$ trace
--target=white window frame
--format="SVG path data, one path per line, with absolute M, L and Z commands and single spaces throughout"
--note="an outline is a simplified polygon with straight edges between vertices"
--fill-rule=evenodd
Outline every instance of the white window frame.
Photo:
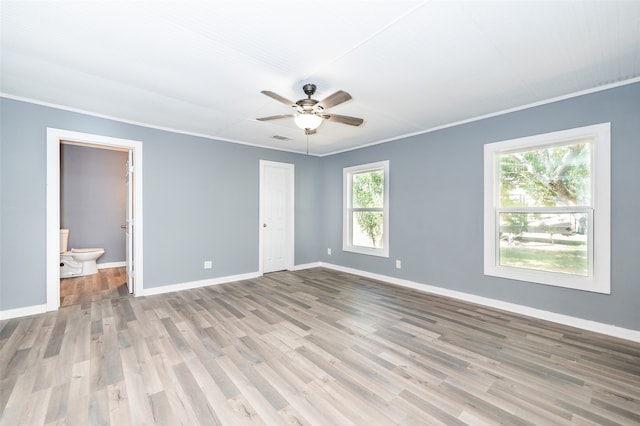
M 390 178 L 389 171 L 389 160 L 382 161 L 343 168 L 343 251 L 383 257 L 389 257 L 389 182 Z M 353 213 L 352 200 L 352 178 L 354 174 L 377 170 L 383 170 L 384 174 L 384 194 L 383 199 L 384 205 L 381 210 L 383 213 L 383 226 L 382 247 L 375 248 L 353 245 L 352 240 L 352 223 Z
M 484 146 L 484 274 L 498 277 L 607 294 L 611 294 L 610 269 L 610 241 L 611 179 L 610 175 L 611 165 L 611 156 L 610 123 L 603 123 L 594 125 L 486 144 Z M 499 172 L 498 155 L 506 153 L 545 147 L 584 138 L 592 139 L 591 150 L 591 218 L 589 225 L 589 273 L 587 277 L 499 265 L 499 222 L 498 218 L 499 202 Z M 557 210 L 580 211 L 580 207 L 558 207 Z

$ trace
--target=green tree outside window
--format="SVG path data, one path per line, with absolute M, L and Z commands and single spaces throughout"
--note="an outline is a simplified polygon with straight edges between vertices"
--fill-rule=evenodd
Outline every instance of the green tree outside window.
M 357 222 L 361 230 L 368 236 L 371 241 L 372 247 L 379 247 L 382 241 L 383 229 L 383 214 L 379 211 L 369 211 L 366 209 L 382 209 L 384 206 L 384 170 L 377 170 L 353 174 L 352 182 L 352 205 L 354 209 L 354 218 Z

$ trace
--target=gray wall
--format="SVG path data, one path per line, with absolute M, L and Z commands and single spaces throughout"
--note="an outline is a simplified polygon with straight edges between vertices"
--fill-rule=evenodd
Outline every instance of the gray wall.
M 634 84 L 499 116 L 326 158 L 322 163 L 324 212 L 322 261 L 453 290 L 464 292 L 640 331 L 640 189 L 640 84 Z M 611 121 L 612 135 L 612 259 L 611 270 L 612 294 L 607 295 L 485 276 L 483 270 L 483 145 L 487 143 L 593 124 Z M 388 259 L 345 252 L 341 251 L 342 209 L 342 167 L 387 159 L 390 161 L 390 255 Z M 395 259 L 402 259 L 402 269 L 395 269 Z M 332 256 L 326 255 L 326 248 L 332 248 Z
M 2 111 L 1 264 L 0 309 L 4 310 L 45 303 L 45 143 L 46 126 L 144 141 L 144 238 L 145 288 L 256 271 L 258 263 L 258 184 L 260 159 L 295 163 L 296 171 L 296 243 L 295 264 L 321 261 L 464 292 L 636 330 L 640 330 L 640 269 L 638 242 L 640 238 L 640 192 L 637 187 L 640 182 L 640 84 L 636 83 L 371 147 L 322 158 L 309 157 L 171 133 L 0 98 Z M 483 276 L 483 144 L 492 142 L 603 122 L 612 122 L 612 295 L 606 295 Z M 390 160 L 390 259 L 341 252 L 342 212 L 342 167 L 386 159 Z M 202 270 L 202 260 L 213 259 L 214 269 Z M 402 259 L 402 270 L 394 269 L 395 259 Z M 333 248 L 333 256 L 326 255 L 327 247 Z
M 295 264 L 301 264 L 318 261 L 317 242 L 320 236 L 317 185 L 321 181 L 316 158 L 156 130 L 0 97 L 1 185 L 0 251 L 0 311 L 44 304 L 46 300 L 46 128 L 50 127 L 120 138 L 143 141 L 144 217 L 144 287 L 148 288 L 258 271 L 259 159 L 286 162 L 295 164 Z M 213 260 L 213 269 L 203 270 L 203 260 Z
M 61 196 L 60 209 L 61 228 L 70 229 L 68 248 L 105 248 L 105 253 L 98 259 L 98 263 L 125 262 L 125 232 L 119 227 L 126 222 L 126 172 L 127 152 L 95 148 L 65 144 L 61 144 L 61 164 L 60 187 Z

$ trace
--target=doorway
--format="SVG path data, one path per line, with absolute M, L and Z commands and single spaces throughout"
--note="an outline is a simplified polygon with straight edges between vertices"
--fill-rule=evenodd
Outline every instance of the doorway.
M 293 269 L 294 259 L 294 164 L 284 163 L 260 160 L 260 195 L 259 272 L 263 274 L 276 271 Z
M 127 213 L 126 224 L 127 242 L 126 246 L 127 284 L 129 292 L 139 296 L 143 292 L 142 238 L 142 142 L 131 140 L 121 139 L 57 129 L 47 128 L 47 268 L 47 310 L 57 310 L 60 305 L 60 276 L 59 259 L 60 237 L 60 145 L 64 143 L 106 149 L 128 151 L 127 180 Z

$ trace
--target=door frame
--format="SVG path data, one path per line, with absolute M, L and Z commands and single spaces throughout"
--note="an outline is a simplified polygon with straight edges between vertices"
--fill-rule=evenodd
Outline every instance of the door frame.
M 61 143 L 66 142 L 100 148 L 126 149 L 132 151 L 135 170 L 135 178 L 133 184 L 133 206 L 135 206 L 135 223 L 133 237 L 134 292 L 134 296 L 143 294 L 143 205 L 142 142 L 53 128 L 47 128 L 47 142 L 46 208 L 46 307 L 47 311 L 57 310 L 60 306 L 60 276 L 59 257 L 60 237 L 59 233 L 60 225 L 60 147 Z
M 134 253 L 133 247 L 134 231 L 134 201 L 133 197 L 134 193 L 135 174 L 135 165 L 132 149 L 127 149 L 126 176 L 126 190 L 125 225 L 120 225 L 125 228 L 125 263 L 127 280 L 126 281 L 127 288 L 129 293 L 134 293 L 135 289 L 135 278 L 133 273 L 135 264 L 132 257 Z
M 287 224 L 287 240 L 285 249 L 286 255 L 286 270 L 292 270 L 294 266 L 295 236 L 294 234 L 295 226 L 295 199 L 294 195 L 295 181 L 294 164 L 264 160 L 260 160 L 259 169 L 259 174 L 260 178 L 259 185 L 259 260 L 258 271 L 260 275 L 263 275 L 264 267 L 264 230 L 263 226 L 264 220 L 264 201 L 266 195 L 264 189 L 264 175 L 266 166 L 277 167 L 284 169 L 288 172 L 289 193 L 288 202 L 288 213 L 290 219 Z

